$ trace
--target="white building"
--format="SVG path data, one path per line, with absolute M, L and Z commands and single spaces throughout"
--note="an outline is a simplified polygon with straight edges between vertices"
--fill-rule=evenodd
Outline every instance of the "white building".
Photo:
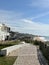
M 8 27 L 4 24 L 0 24 L 0 41 L 4 40 L 8 38 L 9 35 L 10 37 L 10 33 L 8 32 L 10 32 L 10 28 Z

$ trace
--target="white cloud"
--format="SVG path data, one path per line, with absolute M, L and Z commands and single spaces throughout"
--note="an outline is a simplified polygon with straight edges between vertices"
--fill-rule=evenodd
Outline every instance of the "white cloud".
M 30 20 L 24 19 L 21 20 L 24 22 L 29 23 L 34 23 Z
M 35 1 L 32 0 L 31 4 L 29 5 L 31 6 L 41 8 L 49 8 L 49 0 L 33 0 Z
M 34 22 L 30 20 L 26 19 L 22 22 L 24 22 L 24 24 L 28 24 L 24 26 L 24 30 L 29 31 L 29 33 L 42 35 L 49 35 L 49 31 L 48 27 L 49 29 L 49 24 L 37 23 Z
M 3 10 L 0 10 L 0 23 L 3 23 L 12 25 L 19 21 L 21 18 L 23 14 L 23 13 L 16 12 Z
M 37 23 L 31 20 L 26 19 L 22 20 L 24 22 L 24 24 L 28 24 L 23 28 L 29 29 L 33 30 L 31 29 L 38 30 L 48 30 L 49 24 L 38 23 L 37 21 Z M 27 28 L 25 27 L 28 26 Z
M 49 24 L 37 23 L 33 21 L 28 19 L 23 19 L 22 16 L 23 18 L 23 14 L 9 11 L 5 11 L 4 10 L 0 11 L 0 23 L 4 23 L 8 25 L 9 26 L 11 26 L 12 30 L 17 31 L 24 33 L 27 33 L 41 35 L 49 35 L 49 31 L 48 27 L 49 29 Z
M 49 10 L 48 12 L 42 13 L 41 13 L 38 15 L 34 17 L 29 18 L 32 19 L 30 20 L 39 18 L 49 15 Z

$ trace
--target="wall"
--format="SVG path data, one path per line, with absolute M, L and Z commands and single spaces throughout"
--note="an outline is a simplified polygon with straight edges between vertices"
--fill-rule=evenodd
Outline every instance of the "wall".
M 48 61 L 48 65 L 49 63 L 49 45 L 48 45 L 45 43 L 40 43 L 39 45 L 41 50 L 43 54 L 46 58 Z
M 15 50 L 20 48 L 21 47 L 27 45 L 25 44 L 18 44 L 20 45 L 16 45 L 8 47 L 5 48 L 0 50 L 0 55 L 6 55 L 6 56 L 11 52 Z

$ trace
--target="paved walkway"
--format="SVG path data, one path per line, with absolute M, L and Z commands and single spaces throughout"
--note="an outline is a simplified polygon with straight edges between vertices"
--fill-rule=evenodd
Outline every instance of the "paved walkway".
M 42 54 L 38 52 L 40 51 L 38 51 L 36 46 L 28 44 L 24 45 L 26 46 L 21 47 L 21 48 L 16 50 L 9 54 L 11 55 L 8 56 L 14 56 L 12 55 L 17 56 L 18 56 L 18 57 L 13 65 L 47 65 L 46 62 L 44 64 L 41 60 L 40 57 L 37 56 L 41 56 L 38 54 Z

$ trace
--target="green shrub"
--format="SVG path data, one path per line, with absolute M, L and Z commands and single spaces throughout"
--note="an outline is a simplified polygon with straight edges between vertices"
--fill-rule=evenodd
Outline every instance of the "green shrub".
M 36 40 L 34 42 L 35 45 L 39 45 L 40 42 Z

